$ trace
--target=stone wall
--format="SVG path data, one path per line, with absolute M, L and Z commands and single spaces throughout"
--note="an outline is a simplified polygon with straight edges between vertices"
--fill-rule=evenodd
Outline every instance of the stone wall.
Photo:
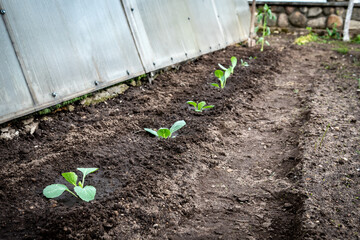
M 332 6 L 328 4 L 315 6 L 313 5 L 307 5 L 304 3 L 301 5 L 294 5 L 290 3 L 286 5 L 273 5 L 270 3 L 267 5 L 271 6 L 271 10 L 277 16 L 276 20 L 270 20 L 268 24 L 270 27 L 293 28 L 300 28 L 311 27 L 315 29 L 325 29 L 326 27 L 331 28 L 335 22 L 337 27 L 340 31 L 343 27 L 345 19 L 347 7 L 347 3 L 342 6 Z M 360 29 L 360 7 L 356 5 L 353 10 L 352 19 L 350 25 L 350 29 Z M 258 8 L 264 6 L 261 4 L 257 4 Z

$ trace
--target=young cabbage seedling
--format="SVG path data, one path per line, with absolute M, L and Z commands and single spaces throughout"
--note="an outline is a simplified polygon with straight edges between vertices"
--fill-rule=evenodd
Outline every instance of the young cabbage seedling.
M 193 106 L 194 106 L 196 112 L 201 112 L 205 109 L 213 108 L 214 106 L 215 105 L 210 105 L 206 106 L 206 102 L 204 101 L 200 101 L 202 102 L 197 103 L 193 101 L 187 101 L 187 104 L 189 104 Z
M 263 30 L 262 36 L 258 39 L 257 43 L 261 43 L 261 51 L 263 51 L 264 45 L 265 42 L 268 45 L 270 45 L 268 41 L 265 40 L 265 37 L 270 35 L 271 33 L 270 29 L 267 25 L 268 18 L 271 19 L 275 20 L 276 18 L 276 16 L 272 14 L 272 12 L 270 8 L 266 3 L 264 6 L 264 7 L 259 9 L 257 17 L 257 21 L 260 23 L 262 20 L 263 22 L 263 27 L 262 32 Z M 256 26 L 255 31 L 256 33 L 259 29 L 259 27 L 257 27 Z
M 237 63 L 237 59 L 234 55 L 232 58 L 231 56 L 231 61 L 232 65 L 230 67 L 229 65 L 230 73 L 233 74 L 234 70 L 235 66 L 236 68 Z M 220 68 L 224 70 L 225 71 L 228 69 L 226 68 L 220 64 L 218 64 Z
M 148 128 L 144 128 L 144 130 L 160 138 L 166 138 L 164 139 L 171 138 L 172 134 L 186 125 L 186 122 L 183 120 L 182 120 L 174 123 L 172 127 L 170 129 L 166 128 L 161 128 L 157 131 Z
M 246 62 L 242 60 L 244 59 L 240 59 L 241 61 L 241 66 L 246 67 L 248 67 L 250 65 Z
M 224 72 L 220 70 L 217 70 L 214 72 L 215 76 L 219 79 L 220 83 L 220 87 L 219 84 L 215 83 L 211 83 L 212 86 L 223 89 L 224 87 L 225 89 L 227 79 L 231 74 L 231 69 L 229 68 Z
M 74 189 L 75 193 L 69 190 L 68 187 L 63 184 L 53 184 L 48 186 L 43 190 L 43 194 L 48 198 L 55 198 L 59 196 L 65 191 L 67 191 L 73 195 L 78 198 L 78 197 L 84 201 L 88 202 L 94 199 L 96 194 L 96 188 L 90 185 L 84 186 L 85 177 L 89 174 L 94 172 L 98 170 L 98 168 L 78 168 L 76 169 L 80 171 L 84 174 L 83 175 L 82 181 L 77 182 L 78 178 L 78 177 L 74 172 L 70 172 L 62 173 L 62 176 L 70 183 L 74 185 Z

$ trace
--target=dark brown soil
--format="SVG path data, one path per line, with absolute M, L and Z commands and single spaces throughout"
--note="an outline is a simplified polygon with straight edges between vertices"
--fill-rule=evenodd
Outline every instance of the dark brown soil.
M 162 73 L 151 85 L 145 84 L 140 87 L 132 87 L 123 95 L 90 107 L 78 105 L 73 112 L 61 111 L 37 120 L 41 122 L 34 135 L 23 134 L 12 140 L 0 140 L 0 212 L 0 239 L 274 239 L 359 239 L 360 207 L 360 191 L 359 100 L 356 90 L 359 76 L 359 51 L 354 51 L 344 56 L 332 51 L 332 45 L 314 43 L 304 46 L 292 45 L 292 37 L 281 35 L 270 39 L 272 45 L 263 52 L 238 46 L 233 46 L 182 65 L 180 69 Z M 67 193 L 51 201 L 42 195 L 43 187 L 53 183 L 65 183 L 61 176 L 62 172 L 75 171 L 77 167 L 98 167 L 99 171 L 87 176 L 87 183 L 97 188 L 96 199 L 90 203 L 82 202 Z M 210 86 L 210 82 L 217 82 L 213 74 L 218 64 L 229 65 L 231 55 L 249 62 L 249 67 L 238 66 L 223 91 Z M 169 127 L 177 120 L 185 120 L 188 124 L 172 139 L 160 140 L 145 132 L 143 128 Z M 202 113 L 195 113 L 185 102 L 190 100 L 203 101 L 216 107 Z M 20 129 L 23 125 L 15 121 L 9 124 Z M 323 135 L 329 123 L 329 130 Z

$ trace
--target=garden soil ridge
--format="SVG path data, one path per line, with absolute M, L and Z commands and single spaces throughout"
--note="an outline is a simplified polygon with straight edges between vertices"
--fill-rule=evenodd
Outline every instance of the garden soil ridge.
M 280 35 L 269 38 L 271 46 L 260 52 L 258 47 L 251 49 L 235 45 L 181 65 L 180 69 L 163 72 L 153 83 L 130 88 L 125 93 L 103 103 L 87 107 L 78 104 L 72 112 L 63 111 L 34 119 L 40 125 L 33 135 L 23 134 L 11 140 L 0 140 L 0 234 L 2 239 L 358 239 L 360 214 L 359 207 L 359 155 L 356 151 L 359 145 L 359 97 L 356 92 L 357 82 L 360 72 L 354 61 L 360 61 L 359 52 L 352 52 L 343 56 L 331 50 L 331 45 L 314 43 L 304 46 L 293 45 L 293 36 Z M 75 171 L 79 167 L 98 167 L 99 171 L 87 176 L 85 183 L 97 187 L 96 199 L 88 203 L 82 202 L 67 193 L 56 199 L 46 199 L 42 194 L 43 187 L 53 183 L 65 183 L 61 176 L 62 172 Z M 209 83 L 218 82 L 213 73 L 219 63 L 228 67 L 231 55 L 247 61 L 250 67 L 237 66 L 223 91 L 212 87 Z M 185 120 L 187 125 L 178 131 L 175 138 L 165 140 L 155 138 L 142 129 L 168 127 L 178 120 Z M 195 112 L 185 101 L 203 101 L 216 107 L 200 113 Z M 9 122 L 12 128 L 23 129 L 22 121 Z M 320 146 L 320 140 L 329 124 L 328 130 Z

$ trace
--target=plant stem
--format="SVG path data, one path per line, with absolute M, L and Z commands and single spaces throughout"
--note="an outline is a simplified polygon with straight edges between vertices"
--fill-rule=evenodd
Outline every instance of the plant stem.
M 82 184 L 81 188 L 85 187 L 84 186 L 85 174 L 83 174 Z
M 325 131 L 320 142 L 319 147 L 321 147 L 321 145 L 326 134 L 330 126 L 330 122 L 327 126 Z M 317 148 L 317 144 L 315 144 L 315 151 Z
M 71 191 L 67 189 L 65 190 L 67 191 L 73 195 L 77 198 L 79 197 Z
M 263 51 L 265 39 L 266 33 L 267 17 L 267 13 L 264 13 L 264 18 L 263 33 L 263 37 L 261 45 L 261 52 Z

